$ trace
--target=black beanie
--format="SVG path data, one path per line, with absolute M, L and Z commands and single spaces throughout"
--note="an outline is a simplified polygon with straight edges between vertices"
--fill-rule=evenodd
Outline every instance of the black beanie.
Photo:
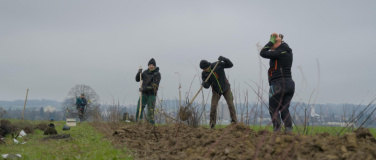
M 205 69 L 209 67 L 210 65 L 210 63 L 209 62 L 205 60 L 201 60 L 200 64 L 200 68 L 203 69 Z
M 155 67 L 156 65 L 156 61 L 152 58 L 148 63 L 148 65 L 153 64 Z

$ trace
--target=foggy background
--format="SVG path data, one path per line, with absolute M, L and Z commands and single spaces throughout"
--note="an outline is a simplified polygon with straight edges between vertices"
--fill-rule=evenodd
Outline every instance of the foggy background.
M 191 82 L 199 69 L 199 62 L 203 59 L 213 62 L 221 55 L 228 58 L 234 63 L 234 67 L 225 71 L 233 87 L 240 88 L 241 92 L 248 90 L 251 102 L 257 98 L 250 87 L 257 88 L 259 84 L 263 86 L 266 94 L 268 90 L 267 79 L 268 60 L 260 58 L 256 45 L 258 42 L 262 47 L 268 42 L 270 34 L 274 32 L 285 34 L 284 40 L 292 48 L 294 56 L 292 75 L 296 85 L 296 93 L 293 101 L 309 102 L 313 98 L 318 103 L 366 103 L 376 96 L 375 74 L 373 70 L 376 57 L 374 50 L 376 31 L 376 2 L 371 0 L 359 1 L 336 0 L 330 1 L 180 1 L 173 0 L 155 1 L 50 1 L 46 0 L 22 1 L 0 1 L 0 100 L 25 99 L 26 89 L 30 89 L 28 99 L 48 99 L 61 101 L 66 97 L 69 90 L 77 84 L 85 84 L 91 86 L 101 98 L 101 103 L 111 103 L 114 99 L 126 104 L 137 104 L 139 83 L 135 82 L 135 76 L 140 65 L 146 70 L 149 59 L 154 58 L 162 76 L 158 97 L 165 99 L 174 99 L 178 97 L 179 76 L 176 72 L 180 74 L 183 95 L 189 90 Z M 194 94 L 201 86 L 196 76 L 191 90 Z

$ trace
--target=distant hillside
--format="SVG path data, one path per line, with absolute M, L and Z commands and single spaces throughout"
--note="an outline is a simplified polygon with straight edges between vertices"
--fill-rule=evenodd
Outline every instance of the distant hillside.
M 54 100 L 50 100 L 42 99 L 40 100 L 27 100 L 27 102 L 26 107 L 29 108 L 40 107 L 51 106 L 55 108 L 60 108 L 62 103 Z M 19 107 L 23 107 L 24 105 L 24 100 L 16 100 L 12 101 L 0 101 L 0 107 L 7 110 L 9 108 L 15 109 Z

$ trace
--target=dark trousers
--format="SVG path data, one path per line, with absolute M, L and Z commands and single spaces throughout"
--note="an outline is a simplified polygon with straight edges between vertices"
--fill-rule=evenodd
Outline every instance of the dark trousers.
M 217 108 L 219 100 L 220 100 L 221 94 L 217 93 L 214 90 L 213 93 L 211 102 L 210 119 L 210 125 L 214 125 L 216 124 L 217 112 Z M 237 123 L 237 120 L 235 108 L 233 101 L 233 96 L 230 88 L 228 88 L 228 90 L 223 93 L 223 95 L 227 103 L 230 114 L 231 120 L 232 118 L 231 122 Z
M 270 113 L 274 129 L 275 130 L 279 130 L 281 126 L 281 119 L 284 123 L 285 127 L 292 127 L 292 121 L 291 116 L 289 112 L 289 108 L 291 100 L 293 97 L 295 89 L 295 85 L 294 81 L 290 78 L 280 78 L 270 82 L 269 99 L 269 113 Z
M 83 121 L 84 119 L 84 113 L 85 107 L 80 107 L 79 109 L 78 107 L 78 112 L 80 121 Z

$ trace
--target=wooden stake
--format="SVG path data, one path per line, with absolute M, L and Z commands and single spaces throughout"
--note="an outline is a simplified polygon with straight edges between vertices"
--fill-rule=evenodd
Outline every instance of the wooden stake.
M 24 108 L 22 113 L 21 122 L 22 122 L 24 115 L 26 105 L 28 94 L 29 89 L 27 89 L 26 98 L 25 97 Z
M 138 117 L 138 121 L 140 121 L 140 117 L 142 109 L 142 93 L 140 90 L 140 100 L 139 104 L 140 102 L 139 108 L 140 106 L 139 111 L 139 115 L 137 115 Z M 141 70 L 140 77 L 140 88 L 142 88 L 142 72 Z M 141 69 L 142 69 L 141 65 L 140 68 Z

